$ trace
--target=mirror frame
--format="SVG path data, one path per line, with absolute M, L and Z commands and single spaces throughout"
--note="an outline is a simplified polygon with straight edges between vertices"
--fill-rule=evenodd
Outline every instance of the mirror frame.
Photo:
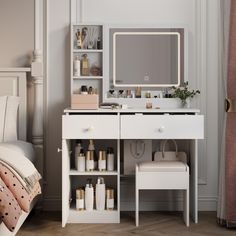
M 133 32 L 129 32 L 125 31 L 127 32 L 115 32 L 113 35 L 113 66 L 112 64 L 113 70 L 113 85 L 118 88 L 121 87 L 164 87 L 179 86 L 180 84 L 180 41 L 180 33 L 178 32 L 137 32 L 139 31 Z M 116 81 L 116 37 L 120 35 L 175 35 L 177 36 L 177 40 L 178 50 L 177 49 L 178 57 L 178 66 L 177 64 L 178 69 L 177 82 L 176 84 L 117 84 Z

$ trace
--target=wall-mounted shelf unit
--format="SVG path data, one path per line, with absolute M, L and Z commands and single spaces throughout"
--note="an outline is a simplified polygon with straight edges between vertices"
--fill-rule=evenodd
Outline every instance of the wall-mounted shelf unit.
M 71 94 L 78 94 L 82 85 L 91 86 L 97 90 L 99 95 L 100 101 L 102 96 L 102 84 L 104 69 L 104 47 L 103 49 L 104 41 L 104 28 L 102 24 L 84 23 L 79 23 L 71 25 Z M 87 74 L 82 74 L 82 63 L 83 55 L 87 55 L 86 56 L 88 60 L 88 65 L 89 69 Z M 80 75 L 74 73 L 74 63 L 75 59 L 80 59 Z M 80 37 L 77 36 L 80 35 Z

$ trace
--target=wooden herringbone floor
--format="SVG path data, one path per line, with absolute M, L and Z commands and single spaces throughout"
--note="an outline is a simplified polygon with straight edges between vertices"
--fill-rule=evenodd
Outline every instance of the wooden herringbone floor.
M 191 223 L 189 228 L 185 227 L 180 213 L 141 212 L 140 223 L 140 227 L 136 228 L 134 224 L 134 213 L 121 213 L 121 224 L 68 224 L 65 228 L 61 228 L 61 217 L 60 213 L 50 213 L 42 212 L 40 213 L 34 213 L 25 223 L 17 235 L 22 236 L 81 236 L 105 236 L 110 235 L 129 236 L 133 235 L 154 236 L 204 236 L 236 236 L 236 230 L 228 230 L 216 224 L 216 214 L 213 212 L 204 212 L 200 213 L 200 219 L 199 224 Z

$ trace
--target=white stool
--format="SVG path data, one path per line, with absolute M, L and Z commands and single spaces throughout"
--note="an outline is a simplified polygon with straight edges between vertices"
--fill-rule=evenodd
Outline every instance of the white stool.
M 189 226 L 189 168 L 187 164 L 187 158 L 185 152 L 177 152 L 177 146 L 175 142 L 176 148 L 176 152 L 170 152 L 164 153 L 164 143 L 162 155 L 164 159 L 159 154 L 155 155 L 155 161 L 149 162 L 145 162 L 137 164 L 136 167 L 135 191 L 136 199 L 136 226 L 139 226 L 139 190 L 156 190 L 160 189 L 165 190 L 185 190 L 184 199 L 184 219 L 186 226 Z

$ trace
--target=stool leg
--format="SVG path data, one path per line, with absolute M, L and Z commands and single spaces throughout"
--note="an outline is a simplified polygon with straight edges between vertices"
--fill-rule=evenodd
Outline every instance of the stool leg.
M 185 189 L 187 190 L 184 190 L 184 220 L 187 227 L 189 227 L 189 189 Z

